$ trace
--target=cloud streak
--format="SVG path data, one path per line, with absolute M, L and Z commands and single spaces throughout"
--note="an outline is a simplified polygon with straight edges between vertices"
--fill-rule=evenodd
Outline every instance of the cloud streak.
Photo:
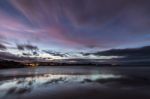
M 30 0 L 32 1 L 24 0 L 13 0 L 12 3 L 15 7 L 29 19 L 35 26 L 45 30 L 45 32 L 44 33 L 40 33 L 39 36 L 43 36 L 43 35 L 47 36 L 47 39 L 49 42 L 48 37 L 55 40 L 53 41 L 58 41 L 59 43 L 77 46 L 77 45 L 94 46 L 100 47 L 103 48 L 110 48 L 113 46 L 118 46 L 123 44 L 126 45 L 130 42 L 134 42 L 132 43 L 139 42 L 144 42 L 145 36 L 149 34 L 150 29 L 148 28 L 150 23 L 149 12 L 149 1 L 133 0 L 97 0 L 41 0 Z M 131 39 L 130 36 L 135 36 L 135 39 Z M 112 35 L 117 35 L 120 37 L 116 37 Z M 143 38 L 140 37 L 143 36 Z M 124 41 L 121 40 L 123 39 Z
M 17 48 L 23 56 L 30 56 L 34 55 L 43 54 L 43 52 L 38 52 L 38 50 L 50 49 L 44 51 L 44 55 L 46 53 L 50 55 L 64 57 L 70 57 L 74 55 L 63 54 L 66 52 L 74 51 L 75 52 L 79 52 L 82 50 L 89 51 L 90 54 L 91 51 L 112 49 L 123 48 L 135 47 L 146 46 L 150 44 L 150 27 L 149 29 L 150 21 L 150 9 L 149 5 L 150 1 L 146 0 L 100 0 L 1 0 L 0 3 L 0 49 L 4 51 L 6 49 L 12 53 L 17 53 L 11 48 L 15 48 L 17 43 Z M 121 56 L 120 53 L 127 57 L 123 52 L 117 53 L 120 52 L 115 50 L 111 50 L 104 53 L 99 53 L 105 56 L 109 56 L 109 53 L 113 54 L 117 56 Z M 128 55 L 136 52 L 136 49 L 131 53 L 127 51 Z M 73 56 L 83 57 L 82 55 L 78 55 L 79 53 Z M 56 52 L 62 49 L 62 53 Z M 25 44 L 28 42 L 32 42 L 29 44 Z M 30 44 L 38 45 L 36 46 L 32 45 Z M 4 47 L 7 46 L 7 48 Z

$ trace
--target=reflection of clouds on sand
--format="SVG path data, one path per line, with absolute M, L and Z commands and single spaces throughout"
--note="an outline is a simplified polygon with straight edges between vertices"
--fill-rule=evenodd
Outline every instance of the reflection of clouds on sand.
M 107 99 L 130 99 L 132 98 L 126 97 L 126 94 L 130 94 L 128 95 L 134 98 L 131 99 L 141 99 L 139 98 L 137 97 L 145 96 L 142 99 L 150 99 L 150 98 L 144 98 L 146 97 L 150 97 L 149 95 L 150 89 L 150 79 L 149 72 L 145 72 L 146 70 L 150 71 L 147 68 L 143 69 L 139 68 L 134 70 L 135 71 L 134 73 L 132 68 L 130 68 L 131 71 L 128 70 L 128 68 L 124 69 L 117 68 L 120 70 L 113 70 L 106 68 L 105 69 L 99 68 L 82 68 L 82 69 L 75 67 L 77 68 L 72 68 L 70 69 L 69 67 L 64 69 L 59 68 L 55 67 L 57 68 L 46 68 L 42 69 L 28 70 L 24 71 L 24 69 L 13 70 L 13 69 L 7 70 L 10 72 L 4 72 L 6 73 L 2 75 L 3 72 L 0 72 L 0 99 L 42 99 L 83 99 L 83 97 L 87 99 L 100 99 L 100 97 L 106 97 L 110 95 L 110 96 L 114 98 L 104 98 Z M 141 76 L 141 70 L 144 71 Z M 12 72 L 10 71 L 17 71 L 16 73 Z
M 21 94 L 28 93 L 32 90 L 29 88 L 21 88 L 13 87 L 15 88 L 10 88 L 7 93 L 8 95 L 13 94 Z
M 109 75 L 98 74 L 94 75 L 60 75 L 48 74 L 44 74 L 42 75 L 36 76 L 32 76 L 28 77 L 30 76 L 24 77 L 26 76 L 19 78 L 21 77 L 17 78 L 17 77 L 14 79 L 10 79 L 5 81 L 1 81 L 0 90 L 1 91 L 2 91 L 4 92 L 0 94 L 1 96 L 5 94 L 21 94 L 26 93 L 31 91 L 31 89 L 35 89 L 40 87 L 44 87 L 49 85 L 53 85 L 67 83 L 80 83 L 84 81 L 85 79 L 89 79 L 95 81 L 93 80 L 100 79 L 112 79 L 110 78 L 118 79 L 122 77 L 118 75 L 107 74 Z
M 146 78 L 142 77 L 123 77 L 117 78 L 113 77 L 115 78 L 102 79 L 98 78 L 94 80 L 90 79 L 84 79 L 82 83 L 95 83 L 111 85 L 112 86 L 113 84 L 113 87 L 118 87 L 116 86 L 125 87 L 137 87 L 146 86 L 150 86 L 150 79 L 145 77 Z
M 119 75 L 107 74 L 102 74 L 84 75 L 63 75 L 46 74 L 42 74 L 44 75 L 29 76 L 25 77 L 25 76 L 20 78 L 10 79 L 5 81 L 1 81 L 0 90 L 3 93 L 0 93 L 1 96 L 14 95 L 18 95 L 27 94 L 31 92 L 32 91 L 34 91 L 39 88 L 50 88 L 53 86 L 61 85 L 66 84 L 66 85 L 75 84 L 80 84 L 78 85 L 87 84 L 95 84 L 99 86 L 112 87 L 131 87 L 131 88 L 136 86 L 137 87 L 145 86 L 150 85 L 150 80 L 146 78 L 134 77 L 127 77 Z

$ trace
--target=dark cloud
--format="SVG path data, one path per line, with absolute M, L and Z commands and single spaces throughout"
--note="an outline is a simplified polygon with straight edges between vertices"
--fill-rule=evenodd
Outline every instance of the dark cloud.
M 17 45 L 17 49 L 20 50 L 25 50 L 24 45 Z
M 92 53 L 80 53 L 84 56 L 94 55 L 97 56 L 108 56 L 106 57 L 113 56 L 118 56 L 118 58 L 114 59 L 121 62 L 122 61 L 129 62 L 138 61 L 136 62 L 140 61 L 138 62 L 143 61 L 150 61 L 150 46 L 144 46 L 146 47 L 136 48 L 121 49 L 114 49 L 103 51 Z
M 6 50 L 7 48 L 5 45 L 1 44 L 0 45 L 0 50 Z
M 35 51 L 31 52 L 33 53 L 25 52 L 23 52 L 22 55 L 25 56 L 29 56 L 27 57 L 34 56 L 39 56 L 39 53 Z
M 48 50 L 44 50 L 42 51 L 50 55 L 55 56 L 63 57 L 67 57 L 67 54 L 65 53 L 57 52 Z
M 37 46 L 29 44 L 18 44 L 17 47 L 18 50 L 21 51 L 23 56 L 39 56 L 39 52 L 38 54 L 39 48 Z
M 33 51 L 32 55 L 33 54 L 35 56 L 39 56 L 39 53 L 37 51 Z
M 28 50 L 32 50 L 30 51 L 37 50 L 38 50 L 38 47 L 37 46 L 26 44 L 28 45 L 23 46 Z
M 43 61 L 46 59 L 34 57 L 28 57 L 31 55 L 27 53 L 24 53 L 24 56 L 16 55 L 9 52 L 0 52 L 0 60 L 6 60 L 19 61 Z
M 15 60 L 13 61 L 20 60 L 24 60 L 26 58 L 20 57 L 18 56 L 8 52 L 0 52 L 0 59 L 3 60 Z
M 23 56 L 32 56 L 32 54 L 28 53 L 22 53 Z
M 21 44 L 23 45 L 19 44 L 21 45 L 17 45 L 17 49 L 20 50 L 27 50 L 34 51 L 38 50 L 38 47 L 30 44 Z
M 15 55 L 12 54 L 7 52 L 0 52 L 0 58 L 3 59 L 11 59 L 9 58 L 13 59 L 16 58 Z
M 139 48 L 135 48 L 121 49 L 113 49 L 105 51 L 94 53 L 94 55 L 110 56 L 136 56 L 134 57 L 141 56 L 148 56 L 146 55 L 150 56 L 150 46 L 146 46 L 146 47 Z

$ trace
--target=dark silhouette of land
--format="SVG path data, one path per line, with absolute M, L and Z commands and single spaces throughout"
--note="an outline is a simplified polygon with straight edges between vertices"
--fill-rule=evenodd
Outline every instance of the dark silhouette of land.
M 0 60 L 0 69 L 14 68 L 22 68 L 26 67 L 26 65 L 20 62 L 10 61 L 6 60 L 2 60 L 1 62 Z
M 134 67 L 141 66 L 150 66 L 150 62 L 132 62 L 120 63 L 116 64 L 112 63 L 108 63 L 104 62 L 106 63 L 98 62 L 38 62 L 34 61 L 30 62 L 20 62 L 5 60 L 0 60 L 0 69 L 16 68 L 21 68 L 30 67 L 45 66 L 92 66 L 107 67 L 119 67 L 117 66 L 121 67 L 125 67 L 124 66 L 128 67 L 132 66 L 130 67 L 136 66 Z

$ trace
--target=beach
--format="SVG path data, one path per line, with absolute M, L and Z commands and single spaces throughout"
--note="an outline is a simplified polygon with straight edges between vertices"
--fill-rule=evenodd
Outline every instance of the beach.
M 0 70 L 0 99 L 55 99 L 149 99 L 150 97 L 150 68 L 148 67 L 86 67 L 82 66 L 78 67 L 71 67 L 67 66 L 65 67 L 58 66 L 54 67 L 48 67 L 28 68 Z

